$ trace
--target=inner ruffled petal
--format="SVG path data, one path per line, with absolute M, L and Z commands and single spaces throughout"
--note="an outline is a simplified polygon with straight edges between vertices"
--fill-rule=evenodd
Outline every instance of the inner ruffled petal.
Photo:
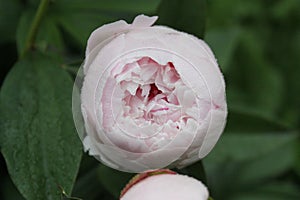
M 193 120 L 196 124 L 199 119 L 197 112 L 199 112 L 196 96 L 192 90 L 184 83 L 172 62 L 162 65 L 158 63 L 149 57 L 143 57 L 133 62 L 121 66 L 117 65 L 118 69 L 113 69 L 110 77 L 115 80 L 116 87 L 120 88 L 123 94 L 121 110 L 115 110 L 115 116 L 120 116 L 116 121 L 121 131 L 119 134 L 126 134 L 140 144 L 140 153 L 155 151 L 165 146 L 172 141 L 173 138 L 182 131 L 182 128 L 186 126 L 188 121 Z M 126 142 L 118 141 L 124 139 L 123 137 L 109 137 L 113 143 L 125 150 L 132 152 L 138 152 L 132 145 L 126 145 Z

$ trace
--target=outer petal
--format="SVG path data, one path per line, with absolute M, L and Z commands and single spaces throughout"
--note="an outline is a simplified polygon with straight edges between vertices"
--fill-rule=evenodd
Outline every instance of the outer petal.
M 158 17 L 156 16 L 150 17 L 143 15 L 139 15 L 134 19 L 133 24 L 128 24 L 125 20 L 121 20 L 108 24 L 102 26 L 93 31 L 90 36 L 87 43 L 86 53 L 86 57 L 84 67 L 84 71 L 86 75 L 86 73 L 91 63 L 100 50 L 117 36 L 122 33 L 125 33 L 133 29 L 146 27 L 150 27 L 156 21 Z
M 95 138 L 95 144 L 91 145 L 93 152 L 96 146 L 99 150 L 99 156 L 111 163 L 121 167 L 119 170 L 137 172 L 151 168 L 159 168 L 164 167 L 179 159 L 179 161 L 189 160 L 181 164 L 193 162 L 204 156 L 212 149 L 223 130 L 227 113 L 225 97 L 225 86 L 223 78 L 212 53 L 208 47 L 203 41 L 185 33 L 179 32 L 166 27 L 155 26 L 150 28 L 137 28 L 151 25 L 156 19 L 143 16 L 138 16 L 135 20 L 131 28 L 123 22 L 119 22 L 120 26 L 104 27 L 107 32 L 102 32 L 101 28 L 91 36 L 90 43 L 87 51 L 91 51 L 92 59 L 88 60 L 85 64 L 88 68 L 81 94 L 83 108 L 86 112 L 87 118 L 91 119 L 89 125 L 98 134 L 92 133 L 87 133 L 90 137 Z M 113 116 L 114 109 L 118 108 L 117 102 L 112 101 L 115 87 L 113 84 L 109 90 L 105 90 L 105 86 L 115 66 L 119 64 L 129 63 L 137 60 L 143 57 L 150 57 L 163 66 L 168 62 L 172 62 L 186 85 L 192 89 L 199 100 L 198 106 L 201 106 L 201 100 L 208 101 L 210 111 L 206 117 L 201 115 L 203 108 L 199 107 L 199 113 L 197 117 L 199 125 L 189 138 L 185 146 L 180 146 L 180 143 L 171 143 L 158 151 L 144 154 L 128 152 L 115 146 L 107 136 L 103 128 L 103 109 L 112 111 L 111 117 L 105 118 L 105 124 L 109 124 L 114 125 L 116 122 Z M 112 29 L 120 31 L 113 38 L 107 39 L 108 33 L 113 33 Z M 105 104 L 101 104 L 101 99 L 103 95 L 108 99 Z M 162 161 L 154 162 L 158 155 L 163 155 L 161 158 Z M 100 44 L 95 46 L 94 43 L 100 42 Z
M 157 16 L 148 17 L 148 16 L 142 14 L 142 15 L 137 16 L 134 20 L 132 24 L 133 26 L 138 27 L 149 27 L 153 25 L 158 18 Z

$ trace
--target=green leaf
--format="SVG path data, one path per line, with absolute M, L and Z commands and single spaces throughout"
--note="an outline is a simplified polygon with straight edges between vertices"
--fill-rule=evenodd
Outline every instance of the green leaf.
M 233 196 L 235 197 L 229 198 L 232 200 L 254 200 L 252 199 L 259 200 L 297 200 L 300 198 L 299 189 L 297 186 L 291 183 L 287 182 L 273 182 L 275 183 L 265 184 L 259 185 L 258 187 L 253 190 L 239 194 Z
M 9 199 L 18 200 L 24 200 L 23 196 L 22 196 L 16 188 L 12 181 L 11 180 L 8 176 L 6 177 L 1 176 L 1 194 L 3 195 L 0 195 L 1 199 L 6 200 L 11 200 Z
M 272 152 L 282 148 L 287 145 L 291 145 L 298 138 L 297 134 L 289 132 L 280 132 L 278 133 L 266 133 L 262 134 L 258 133 L 244 133 L 240 134 L 236 133 L 225 133 L 220 140 L 211 153 L 207 156 L 208 162 L 218 162 L 230 160 L 233 161 L 243 161 L 252 160 L 267 155 Z M 255 143 L 255 149 L 253 145 L 254 145 Z
M 94 12 L 95 10 L 104 11 L 118 12 L 120 16 L 121 14 L 132 12 L 133 13 L 145 13 L 143 14 L 149 13 L 149 14 L 154 12 L 161 0 L 150 0 L 152 1 L 144 0 L 112 0 L 108 1 L 104 0 L 84 0 L 86 1 L 78 0 L 61 0 L 57 2 L 55 2 L 59 7 L 64 8 L 68 10 L 75 10 L 73 9 L 85 11 L 89 10 Z
M 300 7 L 299 5 L 299 1 L 297 0 L 286 0 L 284 1 L 280 1 L 273 4 L 271 12 L 274 17 L 278 19 L 282 19 L 286 17 L 287 18 L 292 12 L 298 13 Z
M 57 55 L 58 55 L 64 51 L 64 47 L 63 42 L 60 31 L 58 28 L 57 24 L 54 17 L 52 15 L 48 15 L 48 16 L 42 19 L 42 22 L 38 31 L 36 40 L 34 46 L 41 51 L 44 51 L 49 50 L 49 52 L 53 52 Z M 20 20 L 17 31 L 17 41 L 18 53 L 20 54 L 23 50 L 25 47 L 25 41 L 26 41 L 30 26 L 33 19 L 36 11 L 34 10 L 29 9 L 23 13 Z
M 201 181 L 205 184 L 206 184 L 207 180 L 206 181 L 206 176 L 203 164 L 202 165 L 202 161 L 199 161 L 195 163 L 186 167 L 175 171 L 178 171 L 178 173 L 188 175 L 197 179 Z
M 300 57 L 298 52 L 300 52 L 300 27 L 297 32 L 293 30 L 293 28 L 291 32 L 287 32 L 277 37 L 282 38 L 290 38 L 289 43 L 281 41 L 281 45 L 274 56 L 275 62 L 281 64 L 277 64 L 281 67 L 281 73 L 285 75 L 286 84 L 285 87 L 284 101 L 281 108 L 284 114 L 284 120 L 300 130 L 300 94 L 299 96 L 300 86 L 299 81 L 300 67 L 298 67 L 300 62 Z M 281 49 L 290 49 L 289 53 L 282 53 Z M 294 20 L 300 21 L 300 16 L 298 11 L 297 13 L 299 17 Z M 300 9 L 300 4 L 298 6 Z
M 85 47 L 88 38 L 92 31 L 104 24 L 113 21 L 113 18 L 99 14 L 95 15 L 94 13 L 84 12 L 79 12 L 75 10 L 70 10 L 72 11 L 67 11 L 63 12 L 66 13 L 60 17 L 57 21 L 63 28 L 81 47 Z
M 147 0 L 112 0 L 108 1 L 104 0 L 88 0 L 84 1 L 80 0 L 62 0 L 54 3 L 52 10 L 55 14 L 56 20 L 59 24 L 80 46 L 80 47 L 84 47 L 88 38 L 92 31 L 106 23 L 110 23 L 117 20 L 126 20 L 130 23 L 133 18 L 137 15 L 141 13 L 151 15 L 156 9 L 160 0 L 149 1 Z
M 255 183 L 260 180 L 275 177 L 285 173 L 292 169 L 296 155 L 295 154 L 295 144 L 294 140 L 293 140 L 275 149 L 271 152 L 261 156 L 259 158 L 247 161 L 248 162 L 243 163 L 243 166 L 240 171 L 239 181 L 243 183 Z
M 74 187 L 74 190 L 72 196 L 77 197 L 84 199 L 97 199 L 98 196 L 103 192 L 103 188 L 99 187 L 101 186 L 101 184 L 97 178 L 97 172 L 96 168 L 94 168 L 89 171 L 88 171 L 79 177 L 78 178 Z
M 246 108 L 250 110 L 255 110 L 263 115 L 273 116 L 279 109 L 284 96 L 283 80 L 281 75 L 277 69 L 272 67 L 268 61 L 264 57 L 262 41 L 257 36 L 254 32 L 244 31 L 241 34 L 241 41 L 236 49 L 234 56 L 236 58 L 231 60 L 230 66 L 224 75 L 227 77 L 227 94 L 229 106 L 232 106 Z
M 62 187 L 69 195 L 72 189 L 79 166 L 82 152 L 80 142 L 73 124 L 71 109 L 72 81 L 68 74 L 54 61 L 45 56 L 39 55 L 29 55 L 25 59 L 18 62 L 8 74 L 1 90 L 0 99 L 1 120 L 0 129 L 1 136 L 0 141 L 1 151 L 5 159 L 9 173 L 14 183 L 23 196 L 28 200 L 47 199 L 59 199 Z
M 99 162 L 94 158 L 85 154 L 83 154 L 83 155 L 79 171 L 76 182 L 75 183 L 73 191 L 72 196 L 84 199 L 93 200 L 103 199 L 104 193 L 107 193 L 105 189 L 102 187 L 101 183 L 97 177 L 98 176 L 98 172 Z
M 205 40 L 209 45 L 212 49 L 215 54 L 218 61 L 218 63 L 224 73 L 228 70 L 230 62 L 233 56 L 234 51 L 236 48 L 238 43 L 239 37 L 240 32 L 238 28 L 232 28 L 230 29 L 218 29 L 210 30 L 206 31 L 205 38 Z
M 25 11 L 22 15 L 19 22 L 17 30 L 16 37 L 17 46 L 18 54 L 20 55 L 22 51 L 23 51 L 25 47 L 25 43 L 29 30 L 31 22 L 34 16 L 34 11 L 32 10 L 28 11 Z
M 225 132 L 257 132 L 255 133 L 262 132 L 268 132 L 285 131 L 289 129 L 290 127 L 284 124 L 280 121 L 269 116 L 264 115 L 261 113 L 249 108 L 239 107 L 230 106 L 228 115 L 227 124 L 225 130 Z
M 190 1 L 182 0 L 171 0 L 173 1 L 166 0 L 162 0 L 157 11 L 159 17 L 158 24 L 169 26 L 174 28 L 194 35 L 200 38 L 204 38 L 205 25 L 206 7 L 206 0 L 188 0 Z
M 17 27 L 18 22 L 22 8 L 20 1 L 16 0 L 8 0 L 10 1 L 4 0 L 0 0 L 0 31 L 0 43 L 6 42 L 9 41 L 14 41 L 15 39 L 15 34 Z
M 300 176 L 300 140 L 297 141 L 296 154 L 296 162 L 294 164 L 294 168 L 296 172 L 298 175 L 299 178 Z
M 295 146 L 298 135 L 294 133 L 282 132 L 281 133 L 271 134 L 244 133 L 240 134 L 232 133 L 225 134 L 213 150 L 204 160 L 204 164 L 208 179 L 209 187 L 211 189 L 212 195 L 217 199 L 231 199 L 231 197 L 237 194 L 245 194 L 252 193 L 255 189 L 260 187 L 275 178 L 281 176 L 290 170 L 292 170 L 292 166 L 296 157 Z
M 134 175 L 134 174 L 127 173 L 115 170 L 104 165 L 101 165 L 98 169 L 98 176 L 100 181 L 105 189 L 111 193 L 115 198 L 119 198 L 121 190 L 122 190 L 131 179 Z

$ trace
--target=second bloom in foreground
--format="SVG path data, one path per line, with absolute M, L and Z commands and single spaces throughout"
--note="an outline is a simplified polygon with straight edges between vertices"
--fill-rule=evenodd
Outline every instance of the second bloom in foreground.
M 182 167 L 197 161 L 207 155 L 216 143 L 224 128 L 227 112 L 224 80 L 212 52 L 205 42 L 191 35 L 163 26 L 151 26 L 158 18 L 141 15 L 136 17 L 132 24 L 128 24 L 124 21 L 118 21 L 101 27 L 95 30 L 89 38 L 86 53 L 86 58 L 83 68 L 83 83 L 80 96 L 75 97 L 74 115 L 77 129 L 79 132 L 85 148 L 92 155 L 107 165 L 119 170 L 131 172 L 139 172 L 151 169 L 170 167 Z M 80 98 L 79 109 L 83 117 L 82 123 L 78 120 L 76 102 Z
M 209 196 L 208 190 L 204 184 L 200 181 L 191 177 L 185 175 L 181 175 L 169 170 L 162 169 L 162 170 L 153 171 L 149 171 L 138 175 L 132 179 L 129 183 L 123 190 L 121 194 L 120 200 L 208 200 Z

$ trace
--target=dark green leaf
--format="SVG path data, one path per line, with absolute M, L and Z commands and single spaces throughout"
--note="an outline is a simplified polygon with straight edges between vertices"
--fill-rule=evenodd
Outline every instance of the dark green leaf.
M 17 47 L 19 55 L 20 55 L 23 50 L 24 50 L 25 46 L 26 39 L 28 34 L 31 22 L 34 16 L 34 11 L 32 10 L 28 11 L 25 11 L 22 15 L 19 22 L 17 30 L 16 37 Z
M 244 194 L 253 193 L 254 189 L 259 188 L 268 181 L 280 176 L 292 169 L 292 165 L 296 156 L 295 149 L 296 139 L 298 138 L 297 134 L 291 133 L 283 133 L 270 134 L 258 134 L 252 133 L 244 134 L 225 134 L 213 150 L 204 160 L 204 164 L 208 179 L 209 187 L 211 189 L 212 195 L 217 199 L 222 197 L 222 199 L 231 199 L 231 197 L 237 194 Z
M 174 28 L 194 35 L 200 38 L 204 38 L 205 25 L 206 7 L 206 0 L 188 0 L 190 1 L 182 0 L 162 0 L 159 6 L 158 11 L 159 20 L 158 23 L 160 24 L 169 26 Z
M 299 13 L 299 11 L 300 5 L 298 0 L 287 0 L 283 1 L 279 1 L 273 4 L 272 12 L 271 12 L 275 18 L 280 19 L 287 17 L 292 13 L 294 12 Z
M 207 180 L 206 181 L 206 176 L 203 164 L 202 165 L 202 161 L 199 161 L 182 169 L 178 170 L 177 171 L 181 174 L 183 174 L 188 175 L 197 179 L 201 181 L 205 184 L 206 184 Z
M 2 85 L 2 81 L 3 82 L 6 75 L 11 67 L 13 66 L 16 61 L 18 57 L 16 50 L 16 48 L 15 43 L 6 43 L 8 44 L 4 44 L 0 45 L 0 53 L 1 57 L 0 64 L 0 85 Z
M 101 183 L 97 177 L 98 176 L 98 172 L 97 170 L 99 166 L 99 162 L 93 157 L 86 155 L 88 154 L 83 154 L 81 163 L 79 171 L 75 185 L 73 191 L 72 196 L 77 197 L 84 199 L 93 200 L 103 199 L 103 194 L 108 192 L 102 187 Z
M 218 63 L 221 68 L 223 72 L 226 72 L 228 68 L 233 55 L 233 53 L 238 43 L 239 37 L 239 30 L 236 28 L 225 30 L 227 29 L 218 29 L 206 31 L 205 37 L 205 41 L 209 44 L 216 56 Z
M 228 160 L 235 161 L 243 161 L 252 160 L 267 155 L 272 152 L 282 148 L 288 145 L 295 144 L 293 143 L 297 138 L 297 134 L 288 132 L 281 132 L 279 133 L 268 133 L 263 134 L 253 133 L 244 133 L 240 134 L 236 133 L 226 133 L 222 135 L 222 137 L 211 153 L 207 157 L 207 162 L 219 162 Z
M 127 173 L 118 171 L 108 167 L 104 165 L 101 165 L 98 169 L 98 176 L 100 181 L 105 189 L 111 193 L 115 198 L 119 198 L 121 190 L 124 188 L 129 181 L 134 175 L 134 174 Z
M 288 142 L 268 153 L 259 157 L 256 159 L 250 160 L 244 164 L 240 171 L 239 181 L 245 183 L 255 183 L 260 180 L 275 177 L 288 172 L 291 168 L 294 162 L 296 156 L 295 151 L 295 141 L 293 140 Z M 271 142 L 273 141 L 268 141 Z
M 254 200 L 252 199 L 259 200 L 298 200 L 300 197 L 299 188 L 291 183 L 286 182 L 275 182 L 275 183 L 259 185 L 256 189 L 244 193 L 238 194 L 233 196 L 230 200 Z
M 294 166 L 296 173 L 297 173 L 299 178 L 300 178 L 300 140 L 299 138 L 297 142 L 296 140 L 297 145 L 296 146 L 296 163 L 295 161 Z
M 51 52 L 55 52 L 57 56 L 58 55 L 63 52 L 64 48 L 64 47 L 60 32 L 56 23 L 54 19 L 55 18 L 50 15 L 48 15 L 48 16 L 44 18 L 40 26 L 34 46 L 41 51 L 49 50 Z M 25 46 L 25 41 L 26 41 L 30 26 L 34 17 L 34 13 L 37 11 L 31 10 L 30 9 L 23 13 L 21 17 L 18 27 L 17 32 L 17 41 L 18 53 L 22 52 Z
M 5 158 L 9 173 L 13 181 L 21 193 L 27 200 L 48 199 L 59 199 L 62 187 L 69 194 L 72 189 L 79 166 L 82 152 L 80 142 L 73 124 L 71 109 L 72 81 L 67 73 L 59 67 L 57 63 L 47 57 L 39 55 L 29 55 L 26 59 L 19 62 L 15 65 L 8 75 L 1 90 L 0 101 L 1 118 L 0 131 L 1 135 L 0 139 L 1 151 Z
M 3 177 L 2 175 L 1 180 L 1 191 L 0 196 L 2 200 L 12 200 L 10 199 L 17 200 L 24 200 L 24 199 L 15 186 L 9 177 Z
M 129 13 L 129 12 L 134 13 L 145 13 L 143 14 L 149 13 L 149 14 L 154 12 L 161 0 L 150 0 L 152 1 L 144 0 L 112 0 L 108 1 L 104 0 L 84 0 L 86 1 L 78 0 L 61 0 L 54 3 L 60 7 L 69 10 L 78 10 L 85 11 L 89 10 L 94 12 L 95 10 L 107 12 L 109 11 L 112 12 L 118 12 L 120 16 L 120 14 Z
M 257 132 L 255 133 L 261 132 L 284 131 L 288 130 L 289 127 L 284 124 L 278 120 L 271 118 L 273 117 L 263 115 L 261 113 L 249 108 L 241 108 L 229 107 L 229 111 L 228 115 L 226 129 L 225 127 L 225 132 Z
M 52 8 L 55 13 L 56 19 L 57 21 L 67 33 L 73 37 L 78 44 L 82 47 L 84 47 L 89 36 L 93 30 L 103 25 L 103 24 L 110 23 L 114 21 L 123 19 L 128 21 L 129 24 L 131 21 L 136 15 L 141 14 L 141 13 L 151 15 L 155 10 L 160 0 L 151 1 L 143 0 L 109 0 L 111 1 L 101 0 L 96 1 L 94 0 L 89 0 L 85 1 L 79 0 L 63 0 L 55 2 L 53 8 Z
M 229 106 L 241 107 L 249 110 L 253 110 L 264 115 L 273 116 L 278 110 L 284 96 L 283 83 L 284 83 L 281 75 L 277 69 L 271 66 L 269 62 L 265 60 L 264 56 L 262 43 L 255 33 L 243 31 L 241 34 L 241 41 L 237 47 L 232 60 L 228 69 L 225 74 L 227 81 L 227 93 Z
M 0 31 L 0 43 L 6 42 L 9 41 L 14 41 L 15 39 L 15 34 L 17 27 L 18 22 L 22 8 L 20 1 L 16 0 L 8 0 L 10 1 L 4 0 L 0 0 Z
M 97 168 L 93 168 L 92 170 L 86 171 L 86 173 L 82 175 L 78 178 L 74 187 L 74 191 L 72 196 L 84 199 L 88 199 L 90 200 L 95 199 L 95 200 L 105 191 L 100 182 L 96 177 L 97 177 Z
M 94 13 L 86 12 L 78 12 L 75 10 L 71 10 L 69 14 L 68 11 L 64 11 L 64 15 L 63 15 L 58 19 L 58 23 L 62 26 L 64 30 L 66 30 L 69 35 L 71 35 L 80 46 L 83 47 L 85 46 L 88 38 L 92 31 L 98 27 L 106 23 L 112 22 L 113 18 L 99 14 L 95 15 Z

